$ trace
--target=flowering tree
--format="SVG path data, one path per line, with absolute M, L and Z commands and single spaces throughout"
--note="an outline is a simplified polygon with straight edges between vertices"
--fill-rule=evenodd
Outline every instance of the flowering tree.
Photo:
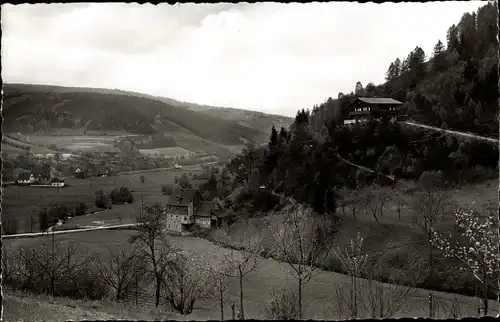
M 357 310 L 357 289 L 356 282 L 360 272 L 361 268 L 364 264 L 368 256 L 363 252 L 363 238 L 359 232 L 355 240 L 351 240 L 349 246 L 343 249 L 341 249 L 338 247 L 333 251 L 344 267 L 348 272 L 351 278 L 351 317 L 356 318 L 358 313 Z
M 169 266 L 163 282 L 166 298 L 170 303 L 173 309 L 181 314 L 186 315 L 191 313 L 196 301 L 213 297 L 213 291 L 215 286 L 215 282 L 211 277 L 209 264 L 202 257 L 184 249 L 176 254 L 176 259 Z
M 444 236 L 433 230 L 433 237 L 432 241 L 434 245 L 443 252 L 445 256 L 460 260 L 472 273 L 475 278 L 482 284 L 483 302 L 484 315 L 488 314 L 488 282 L 498 270 L 498 262 L 499 258 L 498 245 L 498 224 L 494 221 L 492 216 L 483 218 L 476 212 L 472 208 L 468 211 L 458 210 L 455 214 L 456 223 L 458 227 L 459 238 L 454 238 L 453 234 L 449 232 L 448 236 Z
M 285 208 L 279 216 L 281 221 L 270 227 L 274 237 L 273 253 L 276 257 L 283 260 L 283 263 L 291 268 L 293 276 L 298 281 L 298 318 L 302 319 L 302 286 L 310 281 L 318 265 L 327 257 L 329 253 L 332 235 L 327 234 L 323 234 L 323 240 L 320 239 L 320 229 L 324 226 L 325 222 L 321 222 L 324 217 L 318 218 L 314 218 L 313 210 L 309 207 L 302 205 L 292 200 L 291 204 Z

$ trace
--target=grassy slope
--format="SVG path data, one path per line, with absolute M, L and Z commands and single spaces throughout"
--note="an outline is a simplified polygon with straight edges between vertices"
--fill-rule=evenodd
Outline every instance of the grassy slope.
M 246 318 L 265 318 L 265 305 L 269 299 L 269 291 L 272 286 L 288 284 L 293 287 L 296 283 L 289 269 L 272 259 L 263 259 L 260 263 L 258 269 L 246 276 L 244 282 Z M 329 272 L 322 272 L 316 275 L 311 282 L 306 285 L 304 289 L 305 318 L 343 318 L 335 313 L 335 302 L 334 291 L 335 287 L 348 283 L 348 277 L 341 274 Z M 106 245 L 125 243 L 131 231 L 107 231 L 105 232 L 91 232 L 56 236 L 56 240 L 63 242 L 78 242 L 82 252 L 89 250 L 95 254 L 101 254 L 106 252 Z M 213 265 L 218 265 L 223 255 L 231 251 L 217 246 L 206 240 L 192 237 L 178 237 L 170 236 L 169 239 L 183 248 L 187 248 L 206 259 Z M 405 317 L 424 316 L 427 305 L 427 290 L 416 290 L 398 317 Z M 200 301 L 195 304 L 194 316 L 188 318 L 219 319 L 219 309 L 217 299 Z M 462 312 L 470 316 L 475 314 L 476 307 L 479 303 L 477 299 L 463 296 L 456 296 L 460 302 Z M 7 247 L 32 246 L 40 242 L 43 238 L 28 238 L 26 239 L 9 239 L 4 242 Z M 228 281 L 229 300 L 238 303 L 239 285 L 237 279 L 231 277 Z M 448 303 L 455 297 L 453 294 L 441 293 L 435 293 L 436 298 Z M 496 314 L 498 307 L 494 305 L 495 301 L 491 301 L 492 314 Z M 229 305 L 226 305 L 226 317 L 230 315 Z M 235 251 L 235 256 L 240 256 L 239 252 Z

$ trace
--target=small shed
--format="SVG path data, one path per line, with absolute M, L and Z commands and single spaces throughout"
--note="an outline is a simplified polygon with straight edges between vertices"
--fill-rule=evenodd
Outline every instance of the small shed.
M 65 185 L 64 180 L 63 180 L 59 178 L 53 178 L 50 180 L 50 184 L 53 186 L 59 187 L 63 187 Z

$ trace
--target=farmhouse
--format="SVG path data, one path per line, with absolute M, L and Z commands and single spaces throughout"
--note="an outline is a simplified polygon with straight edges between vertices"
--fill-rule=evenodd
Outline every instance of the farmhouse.
M 24 173 L 20 173 L 17 181 L 15 181 L 19 184 L 32 184 L 38 181 L 33 173 L 26 172 L 22 172 Z
M 50 184 L 53 186 L 60 187 L 64 187 L 64 184 L 65 186 L 64 180 L 57 178 L 53 178 L 52 180 L 51 178 Z
M 344 124 L 353 124 L 357 122 L 362 122 L 367 121 L 369 117 L 378 118 L 389 117 L 392 122 L 400 115 L 401 108 L 400 108 L 403 103 L 391 98 L 376 98 L 378 97 L 371 98 L 357 97 L 354 101 L 347 105 L 348 115 L 344 121 Z
M 84 179 L 85 177 L 85 173 L 82 169 L 78 168 L 74 171 L 75 178 L 80 179 Z
M 179 232 L 189 232 L 195 224 L 203 228 L 210 228 L 221 225 L 229 220 L 229 216 L 226 216 L 222 206 L 217 200 L 211 201 L 204 201 L 202 196 L 197 189 L 186 189 L 178 188 L 173 191 L 166 203 L 164 211 L 166 216 L 166 226 L 167 230 Z

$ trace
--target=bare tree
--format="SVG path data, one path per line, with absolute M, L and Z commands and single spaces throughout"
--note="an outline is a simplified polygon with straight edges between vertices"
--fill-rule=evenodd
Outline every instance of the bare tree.
M 433 189 L 429 187 L 417 195 L 413 207 L 416 213 L 411 219 L 412 224 L 419 229 L 425 234 L 428 247 L 428 252 L 429 278 L 433 279 L 433 271 L 434 267 L 432 249 L 433 251 L 433 245 L 432 241 L 433 237 L 433 233 L 444 218 L 447 212 L 451 209 L 452 204 L 448 195 L 444 192 Z M 432 292 L 430 293 L 429 312 L 432 313 L 433 309 Z
M 315 218 L 312 209 L 293 201 L 289 206 L 285 207 L 280 215 L 281 223 L 270 227 L 275 238 L 274 243 L 274 251 L 277 258 L 282 259 L 292 270 L 293 276 L 298 282 L 298 290 L 299 318 L 302 318 L 302 291 L 303 285 L 310 281 L 314 272 L 319 264 L 329 255 L 331 234 L 322 236 L 324 240 L 320 240 L 319 235 L 320 226 Z
M 24 252 L 23 256 L 30 269 L 38 269 L 38 276 L 44 281 L 48 282 L 49 286 L 49 292 L 52 296 L 56 296 L 56 284 L 60 279 L 70 277 L 80 273 L 88 266 L 92 258 L 91 254 L 88 254 L 84 257 L 77 255 L 78 248 L 76 244 L 72 243 L 65 245 L 52 241 L 51 246 L 44 242 L 35 248 L 33 252 Z
M 18 273 L 19 258 L 18 254 L 13 251 L 14 250 L 9 249 L 4 245 L 2 248 L 2 258 L 1 262 L 2 266 L 2 283 L 9 283 L 14 276 Z
M 380 217 L 383 217 L 384 213 L 384 208 L 386 203 L 390 200 L 389 195 L 385 192 L 379 192 L 376 196 L 376 201 L 378 202 L 379 210 Z
M 97 279 L 115 291 L 115 299 L 118 303 L 121 299 L 123 294 L 130 290 L 136 283 L 136 278 L 142 275 L 141 267 L 142 259 L 139 254 L 135 249 L 130 250 L 128 247 L 123 246 L 121 247 L 107 248 L 108 252 L 104 258 L 98 258 L 92 262 L 95 273 Z
M 286 287 L 276 287 L 276 286 L 271 289 L 271 299 L 266 307 L 266 314 L 269 319 L 276 320 L 289 320 L 298 319 L 300 314 L 299 311 L 299 305 L 297 295 L 294 291 Z
M 210 276 L 214 283 L 214 289 L 217 293 L 217 297 L 220 303 L 221 317 L 221 321 L 225 320 L 224 319 L 224 304 L 227 294 L 228 288 L 227 290 L 226 279 L 228 275 L 228 267 L 221 265 L 213 265 L 209 267 L 210 271 Z
M 164 283 L 167 298 L 174 310 L 184 315 L 191 314 L 194 304 L 197 300 L 211 298 L 213 295 L 215 284 L 210 275 L 209 265 L 199 256 L 197 256 L 193 253 L 183 250 L 182 253 L 177 254 L 176 258 L 168 268 Z
M 376 262 L 370 265 L 367 274 L 367 281 L 362 289 L 364 294 L 362 294 L 363 301 L 362 302 L 365 308 L 369 313 L 371 318 L 391 318 L 402 309 L 402 307 L 417 290 L 413 287 L 406 286 L 402 284 L 408 281 L 402 273 L 412 268 L 408 266 L 400 270 L 400 272 L 389 276 L 388 284 L 383 284 L 378 282 L 383 277 L 381 264 Z
M 353 218 L 354 219 L 356 220 L 356 212 L 359 207 L 360 203 L 360 193 L 359 189 L 354 189 L 353 191 L 352 189 L 350 196 L 348 200 L 349 207 L 350 207 Z
M 145 211 L 136 218 L 136 233 L 130 237 L 130 242 L 133 244 L 137 243 L 138 247 L 137 249 L 139 254 L 149 265 L 151 274 L 155 282 L 155 306 L 158 307 L 160 303 L 161 287 L 167 272 L 168 267 L 171 262 L 171 255 L 175 255 L 177 249 L 166 241 L 164 234 L 163 212 L 160 204 L 152 206 L 144 206 Z
M 244 293 L 243 282 L 245 277 L 250 273 L 256 270 L 261 259 L 259 256 L 262 248 L 262 240 L 259 235 L 251 235 L 248 231 L 236 237 L 242 250 L 239 253 L 232 250 L 224 255 L 223 263 L 228 267 L 227 277 L 236 277 L 239 279 L 240 293 L 240 319 L 244 319 Z
M 359 292 L 358 288 L 357 281 L 360 275 L 361 269 L 365 262 L 367 257 L 363 250 L 363 237 L 358 233 L 355 241 L 351 239 L 349 246 L 343 249 L 338 247 L 333 251 L 342 264 L 344 268 L 348 273 L 351 278 L 350 301 L 351 318 L 357 318 L 358 314 L 357 298 Z
M 378 213 L 379 215 L 380 207 L 376 196 L 372 191 L 368 191 L 365 195 L 364 200 L 364 204 L 365 212 L 372 215 L 373 218 L 375 219 L 376 223 L 379 223 L 379 218 Z
M 399 222 L 401 220 L 401 216 L 402 208 L 404 204 L 404 197 L 402 193 L 398 190 L 393 190 L 391 199 L 394 203 L 396 205 L 396 209 L 398 213 L 398 218 Z

